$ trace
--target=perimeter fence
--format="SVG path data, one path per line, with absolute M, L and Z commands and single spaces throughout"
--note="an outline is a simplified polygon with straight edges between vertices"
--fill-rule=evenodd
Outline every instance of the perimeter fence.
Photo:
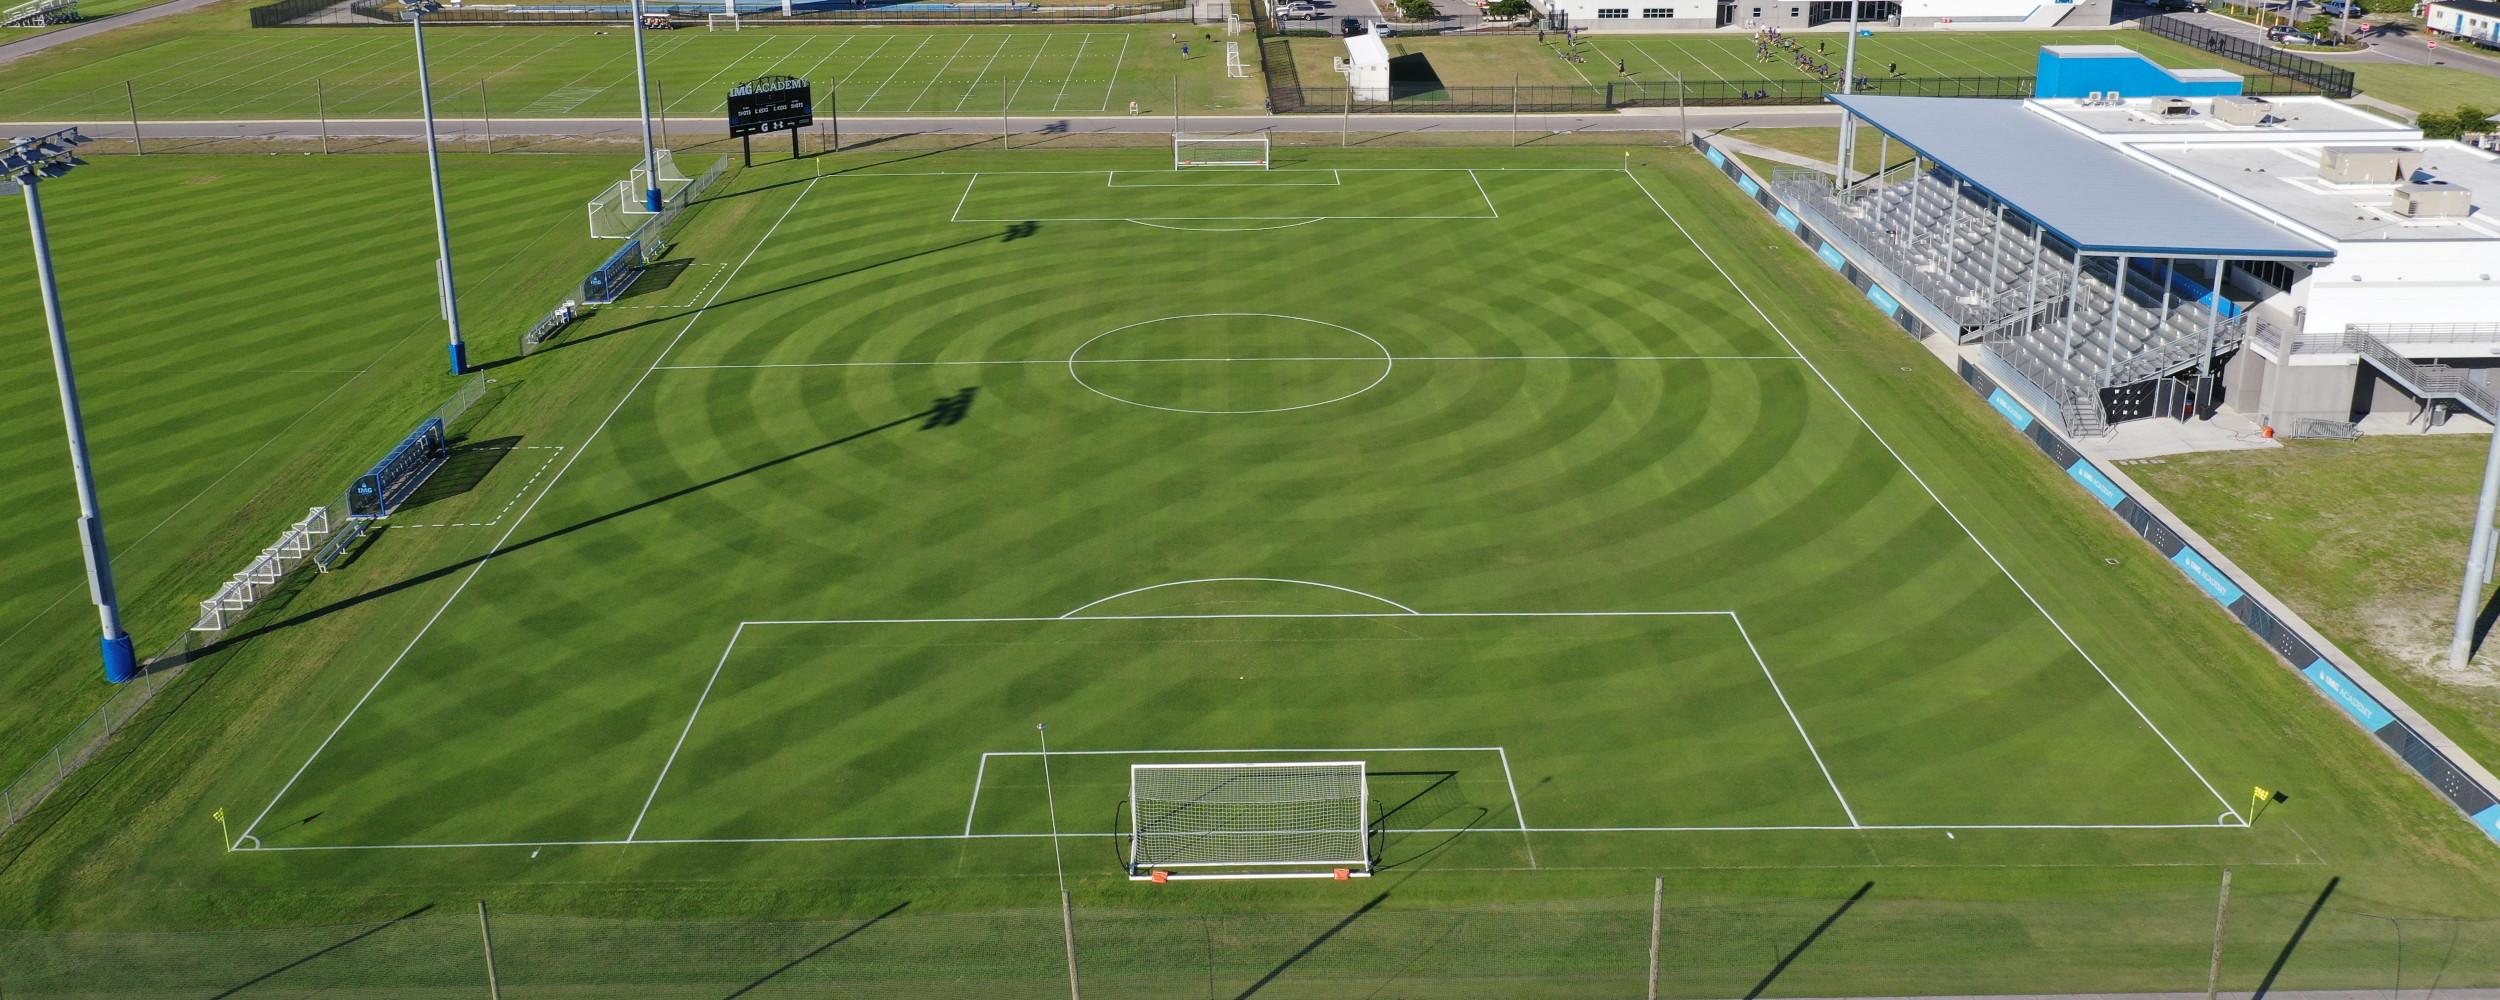
M 894 26 L 1091 24 L 1122 23 L 1205 23 L 1200 9 L 1185 0 L 1069 5 L 1040 5 L 1016 3 L 867 3 L 848 0 L 795 2 L 786 15 L 780 3 L 739 0 L 737 29 L 825 27 L 849 24 Z M 510 4 L 446 7 L 425 16 L 428 25 L 629 25 L 631 7 L 622 1 L 531 5 Z M 278 0 L 249 9 L 250 25 L 255 28 L 342 28 L 404 26 L 399 0 Z M 664 18 L 677 29 L 709 29 L 712 16 L 725 13 L 720 3 L 645 3 L 645 15 Z
M 2159 14 L 2137 20 L 2140 29 L 2241 63 L 2259 71 L 2256 75 L 2247 77 L 2246 93 L 2262 95 L 2318 94 L 2336 98 L 2350 98 L 2356 93 L 2354 72 L 2289 52 L 2249 38 L 2216 30 L 2179 15 Z
M 2062 901 L 1957 901 L 1890 897 L 1878 884 L 1838 885 L 1830 897 L 1735 900 L 1662 894 L 1655 909 L 1649 880 L 1627 877 L 1623 892 L 1562 902 L 1406 907 L 1389 891 L 1358 883 L 1330 907 L 1294 913 L 1210 912 L 1223 903 L 1158 894 L 1173 907 L 1129 906 L 1015 909 L 929 914 L 904 899 L 849 918 L 766 922 L 659 921 L 495 912 L 463 900 L 369 923 L 182 933 L 0 931 L 0 997 L 25 998 L 222 996 L 283 997 L 816 997 L 1051 998 L 1080 997 L 1643 997 L 1699 997 L 2055 991 L 2202 991 L 2217 968 L 2223 990 L 2402 990 L 2416 1000 L 2500 985 L 2500 921 L 2389 915 L 2335 902 L 2333 883 L 2321 873 L 2314 888 L 2234 897 L 2216 949 L 2217 897 L 2207 890 Z

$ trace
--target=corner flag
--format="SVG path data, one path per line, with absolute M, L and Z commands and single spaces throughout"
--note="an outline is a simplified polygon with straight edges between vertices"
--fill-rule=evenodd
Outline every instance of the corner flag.
M 231 851 L 232 839 L 227 828 L 226 810 L 221 806 L 212 813 L 212 818 L 220 824 L 222 840 L 221 842 Z

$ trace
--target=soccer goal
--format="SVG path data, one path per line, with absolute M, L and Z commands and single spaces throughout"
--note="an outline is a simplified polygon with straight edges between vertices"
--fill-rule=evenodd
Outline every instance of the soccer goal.
M 716 13 L 707 16 L 707 27 L 709 31 L 742 31 L 742 24 L 740 15 L 733 13 Z
M 1173 137 L 1176 170 L 1204 167 L 1266 169 L 1270 166 L 1270 141 L 1266 134 L 1220 136 L 1179 133 Z
M 1368 820 L 1368 783 L 1364 762 L 1132 764 L 1129 802 L 1132 821 L 1128 867 L 1131 880 L 1161 882 L 1174 879 L 1362 877 L 1370 874 L 1372 859 Z
M 1248 78 L 1249 71 L 1242 57 L 1240 43 L 1227 40 L 1225 44 L 1227 75 L 1232 78 Z

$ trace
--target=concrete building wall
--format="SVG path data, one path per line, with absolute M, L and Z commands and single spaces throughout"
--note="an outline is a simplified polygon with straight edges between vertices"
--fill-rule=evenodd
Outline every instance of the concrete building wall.
M 2500 323 L 2500 241 L 2474 241 L 2395 241 L 2341 244 L 2335 261 L 2313 272 L 2301 303 L 2307 310 L 2304 332 L 2339 332 L 2347 325 Z

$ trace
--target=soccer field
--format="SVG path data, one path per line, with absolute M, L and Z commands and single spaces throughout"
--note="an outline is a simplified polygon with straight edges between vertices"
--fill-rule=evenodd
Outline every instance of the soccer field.
M 473 527 L 497 538 L 424 630 L 370 670 L 374 683 L 336 723 L 301 733 L 301 765 L 237 833 L 243 851 L 493 844 L 862 843 L 888 872 L 944 871 L 1039 840 L 1116 835 L 1128 765 L 1142 761 L 1362 760 L 1373 772 L 1385 863 L 1426 843 L 1495 868 L 1612 863 L 1657 833 L 2023 828 L 2188 830 L 2227 842 L 2246 820 L 1851 409 L 1629 174 L 1617 170 L 1310 169 L 1241 175 L 1091 169 L 813 177 L 723 275 L 644 298 L 672 347 L 507 521 Z M 1417 245 L 1506 247 L 1506 263 L 1415 257 Z M 1114 872 L 1113 839 L 1070 856 L 1082 873 Z M 1035 724 L 1048 724 L 1053 772 L 1043 775 Z
M 730 86 L 764 75 L 792 75 L 815 81 L 820 112 L 903 114 L 1123 114 L 1132 100 L 1155 112 L 1169 112 L 1176 79 L 1193 109 L 1257 108 L 1258 80 L 1226 77 L 1222 27 L 1043 25 L 1029 28 L 825 29 L 731 32 L 684 30 L 654 33 L 647 50 L 661 110 L 678 117 L 720 118 Z M 158 119 L 417 115 L 416 64 L 407 32 L 332 28 L 194 32 L 101 58 L 36 62 L 0 73 L 0 100 L 24 115 L 126 118 L 128 82 L 143 117 Z M 625 32 L 580 28 L 447 27 L 429 32 L 428 45 L 439 115 L 474 118 L 483 106 L 501 118 L 626 116 L 636 113 L 631 39 Z M 1256 66 L 1256 45 L 1244 44 L 1244 58 Z M 1185 59 L 1172 35 L 1192 44 Z

